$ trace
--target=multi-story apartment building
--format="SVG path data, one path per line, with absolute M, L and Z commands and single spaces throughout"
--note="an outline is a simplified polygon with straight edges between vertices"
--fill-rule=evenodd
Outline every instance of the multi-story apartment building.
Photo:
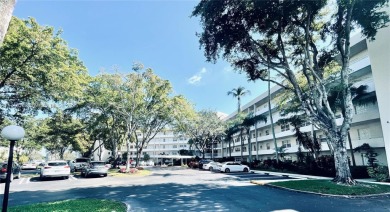
M 164 131 L 158 133 L 143 149 L 142 154 L 148 154 L 153 162 L 158 162 L 157 160 L 162 158 L 164 155 L 166 158 L 170 158 L 165 156 L 173 156 L 172 158 L 179 155 L 179 151 L 183 149 L 187 150 L 191 149 L 188 143 L 188 138 L 182 135 L 178 135 L 171 131 Z M 102 146 L 98 148 L 99 144 L 97 143 L 95 148 L 96 150 L 94 153 L 94 159 L 99 160 L 99 154 L 101 154 L 100 160 L 107 160 L 111 155 L 111 151 L 105 150 Z M 136 154 L 136 148 L 135 144 L 131 144 L 130 149 L 130 158 L 135 160 Z M 127 150 L 126 145 L 124 145 L 119 148 L 118 154 L 123 155 Z
M 350 77 L 355 87 L 362 85 L 368 85 L 368 91 L 377 96 L 377 101 L 372 101 L 362 105 L 358 105 L 354 106 L 354 115 L 350 131 L 353 149 L 367 142 L 374 150 L 378 154 L 377 159 L 381 164 L 388 164 L 389 156 L 386 157 L 385 143 L 390 142 L 389 117 L 389 99 L 386 94 L 390 89 L 390 72 L 389 68 L 390 54 L 389 55 L 390 41 L 389 36 L 390 32 L 389 27 L 380 30 L 375 41 L 371 42 L 356 35 L 351 38 L 351 44 Z M 241 160 L 241 151 L 243 151 L 244 160 L 247 160 L 249 155 L 248 146 L 252 145 L 252 150 L 251 154 L 254 159 L 262 160 L 275 158 L 275 147 L 272 134 L 270 122 L 260 122 L 250 130 L 251 143 L 249 144 L 246 136 L 244 136 L 244 145 L 242 150 L 239 136 L 235 135 L 231 144 L 231 156 L 237 160 Z M 295 138 L 292 126 L 275 124 L 275 131 L 277 147 L 285 146 L 285 159 L 290 160 L 296 160 L 296 154 L 298 150 L 298 143 Z M 267 116 L 267 120 L 270 120 L 268 109 L 268 92 L 265 92 L 242 107 L 242 112 L 252 113 L 257 115 L 262 114 Z M 331 154 L 328 146 L 321 131 L 313 127 L 309 124 L 304 125 L 300 130 L 306 132 L 316 131 L 317 136 L 321 141 L 321 154 L 326 155 Z M 282 118 L 278 109 L 278 103 L 275 97 L 278 93 L 283 91 L 277 85 L 271 89 L 271 97 L 274 99 L 271 101 L 273 118 L 275 122 Z M 357 165 L 367 164 L 367 160 L 361 153 L 352 151 L 348 145 L 348 154 L 354 154 Z M 225 143 L 216 148 L 219 157 L 229 157 L 229 152 L 228 145 Z M 233 119 L 237 114 L 236 112 L 229 115 L 226 119 Z M 342 118 L 337 119 L 341 125 Z M 390 144 L 386 144 L 390 150 Z

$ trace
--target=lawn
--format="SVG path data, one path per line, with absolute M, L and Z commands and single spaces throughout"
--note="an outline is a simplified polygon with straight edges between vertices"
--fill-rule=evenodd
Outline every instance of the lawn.
M 53 202 L 43 203 L 11 207 L 8 208 L 8 211 L 13 212 L 71 212 L 75 211 L 80 212 L 92 212 L 90 211 L 99 212 L 125 212 L 127 208 L 125 204 L 120 202 L 110 200 L 88 199 L 80 199 L 76 200 L 69 200 Z
M 390 185 L 382 185 L 367 183 L 358 183 L 354 186 L 342 185 L 334 183 L 329 180 L 298 180 L 296 181 L 274 182 L 269 184 L 281 187 L 293 189 L 303 191 L 313 192 L 325 194 L 342 195 L 348 195 L 352 196 L 361 195 L 366 195 L 386 193 L 390 193 Z

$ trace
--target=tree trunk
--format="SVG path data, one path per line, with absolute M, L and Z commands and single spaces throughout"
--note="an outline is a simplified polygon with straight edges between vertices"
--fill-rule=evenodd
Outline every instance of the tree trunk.
M 5 36 L 8 29 L 9 24 L 11 20 L 13 11 L 16 3 L 16 0 L 0 0 L 0 46 L 3 41 Z
M 127 173 L 130 169 L 129 158 L 130 160 L 130 140 L 127 140 L 126 145 L 127 150 L 126 148 L 127 153 L 126 158 L 126 171 Z M 138 150 L 137 153 L 138 155 Z
M 335 133 L 332 138 L 333 138 L 332 144 L 334 144 L 334 155 L 335 165 L 336 175 L 333 181 L 337 183 L 353 185 L 357 183 L 356 182 L 352 177 L 349 167 L 348 161 L 348 157 L 345 138 L 344 138 L 340 135 L 337 136 L 337 133 Z
M 353 165 L 355 168 L 356 164 L 354 154 L 352 143 L 350 135 L 350 133 L 348 130 L 348 137 L 349 145 L 351 153 L 352 166 Z
M 253 162 L 252 161 L 252 152 L 251 139 L 250 132 L 250 128 L 247 129 L 248 143 L 248 147 L 249 155 L 248 153 L 249 157 L 249 163 Z
M 243 134 L 242 136 L 243 133 L 241 129 L 240 134 L 240 141 L 241 145 L 240 149 L 241 155 L 241 163 L 243 160 Z
M 231 157 L 231 140 L 233 139 L 229 139 L 229 157 Z

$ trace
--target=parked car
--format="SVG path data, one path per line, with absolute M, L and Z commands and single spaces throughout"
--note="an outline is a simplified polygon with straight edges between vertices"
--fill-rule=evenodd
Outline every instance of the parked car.
M 19 179 L 21 175 L 20 165 L 15 162 L 13 162 L 12 168 L 10 181 L 11 181 L 16 178 L 18 178 Z M 0 181 L 4 181 L 6 180 L 7 172 L 7 167 L 8 163 L 6 162 L 1 162 L 0 177 Z
M 201 159 L 198 163 L 199 169 L 203 169 L 203 165 L 211 162 L 215 162 L 213 160 L 207 159 Z
M 195 160 L 193 160 L 189 162 L 188 165 L 190 168 L 198 168 L 199 166 L 199 162 Z
M 202 168 L 206 170 L 212 171 L 219 170 L 218 167 L 219 169 L 219 164 L 221 163 L 215 162 L 210 162 L 202 165 L 204 166 Z
M 71 173 L 75 172 L 75 166 L 73 162 L 74 161 L 68 160 L 67 161 L 67 162 L 70 168 L 70 171 Z
M 102 175 L 105 177 L 107 176 L 108 168 L 106 165 L 107 164 L 103 161 L 93 161 L 88 164 L 88 165 L 83 167 L 81 170 L 81 176 L 87 177 L 91 175 Z
M 29 162 L 27 163 L 22 164 L 21 169 L 23 170 L 32 169 L 36 169 L 37 166 L 38 165 L 33 162 Z
M 219 165 L 219 170 L 222 172 L 228 173 L 231 172 L 249 172 L 250 170 L 250 168 L 248 166 L 241 164 L 237 162 L 225 162 Z
M 49 161 L 46 163 L 45 163 L 43 168 L 41 168 L 40 177 L 41 181 L 42 180 L 46 178 L 57 177 L 63 177 L 64 179 L 68 179 L 70 175 L 70 167 L 66 161 L 62 160 L 57 160 L 59 161 Z
M 76 158 L 73 162 L 75 171 L 80 171 L 82 170 L 84 166 L 88 165 L 91 161 L 89 158 L 85 158 L 83 157 L 81 158 Z

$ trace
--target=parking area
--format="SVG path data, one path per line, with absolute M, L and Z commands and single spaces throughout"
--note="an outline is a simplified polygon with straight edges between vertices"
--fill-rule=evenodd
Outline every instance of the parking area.
M 266 174 L 251 172 L 247 173 L 243 172 L 238 172 L 234 173 L 220 173 L 228 176 L 235 177 L 237 180 L 242 181 L 261 180 L 280 180 L 295 179 L 286 175 L 282 176 L 278 176 Z

